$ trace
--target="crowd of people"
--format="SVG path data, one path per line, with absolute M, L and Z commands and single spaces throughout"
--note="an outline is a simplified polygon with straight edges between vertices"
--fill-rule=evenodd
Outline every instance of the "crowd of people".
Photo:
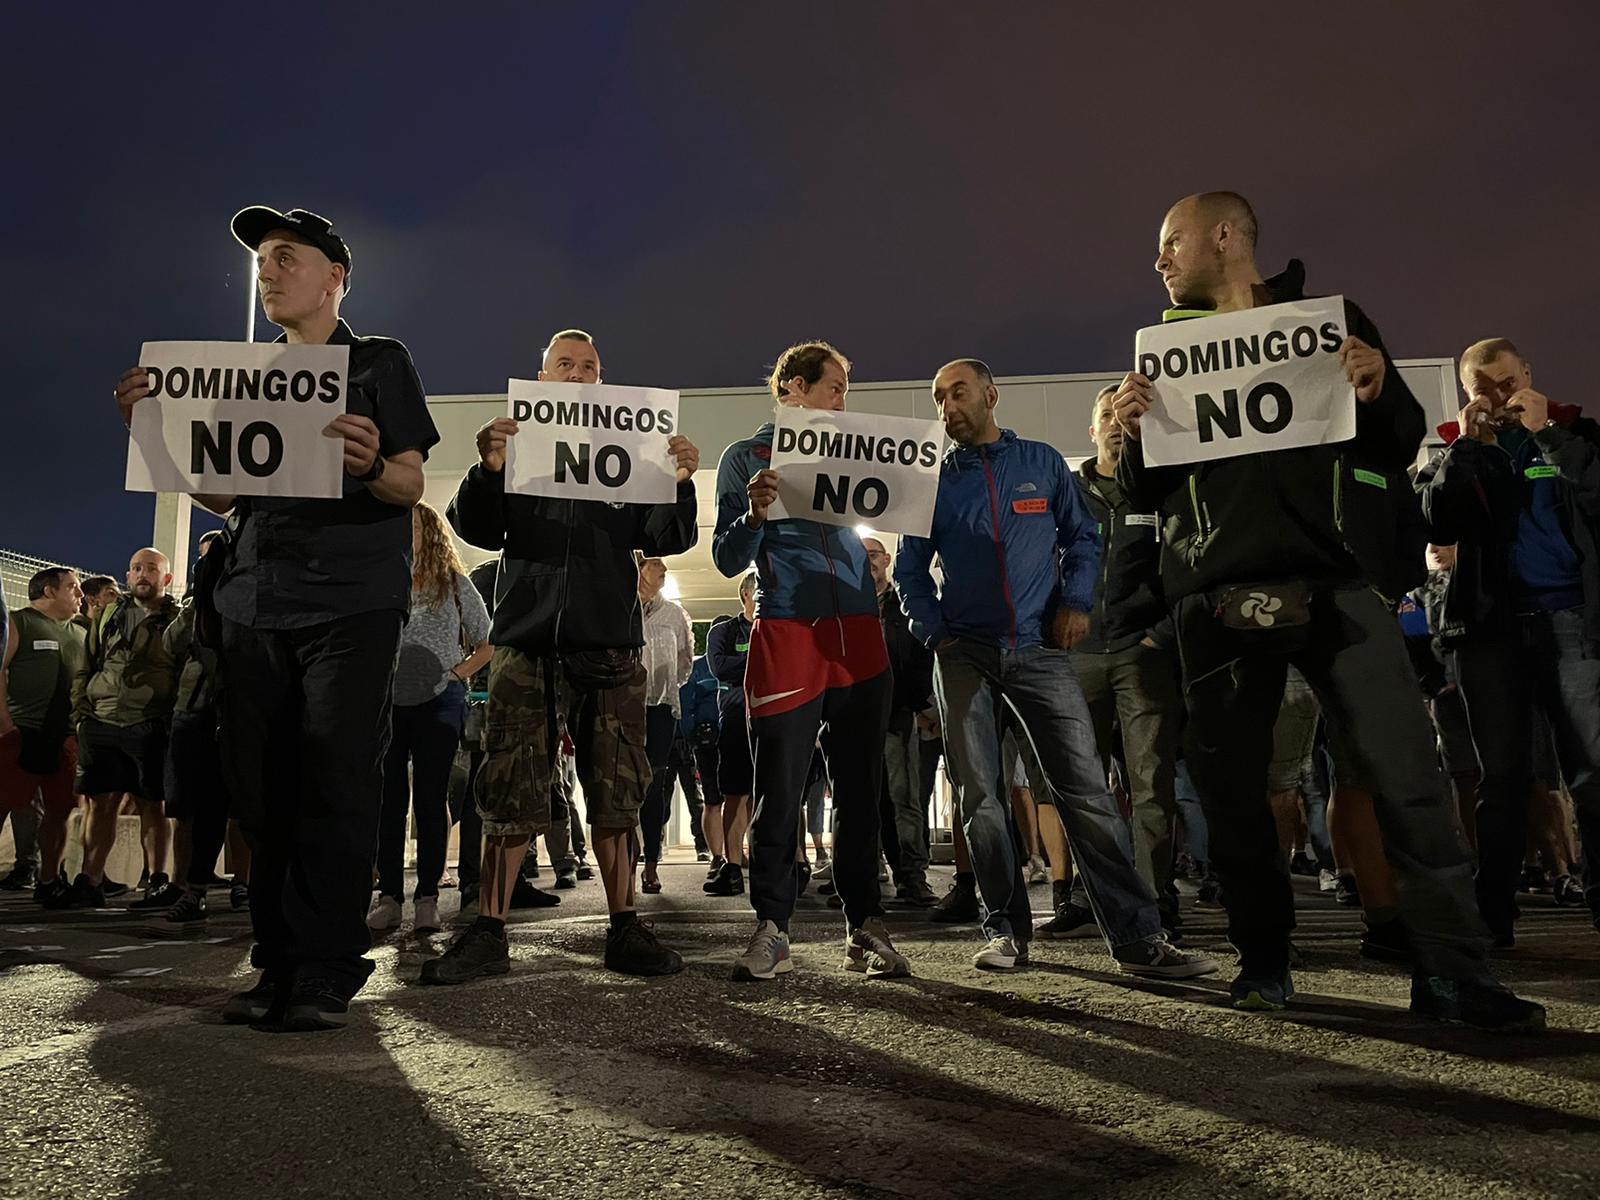
M 233 234 L 257 254 L 263 307 L 288 341 L 350 346 L 350 408 L 328 430 L 344 442 L 345 492 L 336 501 L 197 496 L 227 524 L 205 539 L 181 604 L 165 556 L 146 548 L 131 558 L 126 587 L 52 568 L 30 581 L 28 606 L 9 614 L 0 691 L 0 797 L 20 850 L 6 888 L 30 888 L 42 907 L 102 906 L 118 890 L 104 875 L 120 811 L 138 814 L 148 875 L 140 906 L 181 924 L 204 920 L 212 887 L 251 911 L 258 982 L 225 1005 L 226 1020 L 287 1031 L 338 1028 L 371 969 L 370 939 L 404 924 L 406 822 L 416 829 L 412 929 L 438 931 L 451 821 L 459 821 L 461 925 L 420 981 L 451 986 L 510 971 L 506 919 L 599 874 L 609 913 L 603 967 L 632 975 L 674 975 L 684 962 L 638 911 L 639 896 L 661 893 L 664 834 L 680 786 L 709 897 L 748 897 L 753 927 L 728 956 L 734 980 L 763 982 L 794 969 L 789 937 L 799 895 L 814 885 L 842 915 L 841 966 L 873 980 L 915 971 L 887 919 L 885 882 L 901 915 L 975 927 L 975 969 L 1025 968 L 1038 941 L 1094 936 L 1125 974 L 1180 980 L 1219 972 L 1214 955 L 1184 945 L 1184 894 L 1222 905 L 1238 967 L 1229 994 L 1241 1011 L 1279 1010 L 1293 1001 L 1295 873 L 1365 915 L 1360 954 L 1409 967 L 1414 1013 L 1492 1030 L 1539 1030 L 1545 1012 L 1496 981 L 1489 950 L 1514 947 L 1519 893 L 1538 887 L 1600 919 L 1600 880 L 1583 853 L 1600 835 L 1600 426 L 1534 390 L 1528 360 L 1505 338 L 1474 342 L 1460 357 L 1465 404 L 1441 451 L 1417 470 L 1426 420 L 1366 314 L 1349 301 L 1339 358 L 1356 400 L 1354 439 L 1181 466 L 1147 465 L 1140 440 L 1154 385 L 1137 372 L 1099 393 L 1092 414 L 1093 457 L 1079 465 L 1001 426 L 995 374 L 979 358 L 952 359 L 934 374 L 931 393 L 948 437 L 929 535 L 887 541 L 803 518 L 774 519 L 773 422 L 725 449 L 717 469 L 712 560 L 738 588 L 739 611 L 712 622 L 699 655 L 688 613 L 666 594 L 667 560 L 696 544 L 698 447 L 671 436 L 677 495 L 669 504 L 612 504 L 507 490 L 508 417 L 477 431 L 477 456 L 443 515 L 421 501 L 423 460 L 438 438 L 408 352 L 397 341 L 355 335 L 339 315 L 353 256 L 326 219 L 256 207 L 235 215 Z M 1177 321 L 1303 298 L 1303 267 L 1264 279 L 1256 264 L 1257 217 L 1240 195 L 1207 192 L 1166 213 L 1156 263 Z M 847 405 L 851 362 L 818 340 L 785 349 L 769 376 L 774 404 L 837 412 Z M 544 346 L 540 380 L 597 384 L 603 369 L 594 337 L 565 328 Z M 930 882 L 931 814 L 941 761 L 953 798 L 954 881 L 941 899 Z M 82 870 L 64 877 L 68 815 L 83 808 Z M 150 388 L 137 367 L 115 389 L 125 422 Z M 467 575 L 450 532 L 497 557 Z M 556 890 L 536 887 L 541 835 Z M 1050 905 L 1036 921 L 1029 888 L 1049 884 Z M 230 835 L 234 879 L 214 875 Z

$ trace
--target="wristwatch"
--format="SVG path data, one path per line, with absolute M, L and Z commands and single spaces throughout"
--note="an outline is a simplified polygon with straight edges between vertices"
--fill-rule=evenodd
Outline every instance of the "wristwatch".
M 386 465 L 386 461 L 381 452 L 375 458 L 373 464 L 366 473 L 359 476 L 353 476 L 354 481 L 364 484 L 374 482 L 383 476 Z

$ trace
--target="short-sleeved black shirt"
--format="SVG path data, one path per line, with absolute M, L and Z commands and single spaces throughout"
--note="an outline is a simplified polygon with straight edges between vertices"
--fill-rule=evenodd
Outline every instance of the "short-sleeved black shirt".
M 393 610 L 408 614 L 411 594 L 411 510 L 378 500 L 367 487 L 346 475 L 339 499 L 241 498 L 234 512 L 240 521 L 230 562 L 213 595 L 218 612 L 227 619 L 259 629 L 301 628 L 365 612 Z M 350 347 L 346 412 L 371 418 L 380 430 L 380 451 L 386 458 L 413 449 L 426 454 L 439 440 L 420 381 L 406 347 L 390 338 L 356 337 L 341 319 L 328 343 Z

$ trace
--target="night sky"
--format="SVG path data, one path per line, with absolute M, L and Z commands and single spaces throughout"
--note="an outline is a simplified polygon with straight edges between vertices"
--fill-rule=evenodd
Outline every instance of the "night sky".
M 243 338 L 248 275 L 227 219 L 245 203 L 308 207 L 332 218 L 354 248 L 353 289 L 343 311 L 356 329 L 404 339 L 431 393 L 494 391 L 536 369 L 537 350 L 554 327 L 576 323 L 597 333 L 609 381 L 681 388 L 750 384 L 790 341 L 826 336 L 856 361 L 856 379 L 924 378 L 949 357 L 980 354 L 1002 375 L 1120 368 L 1129 362 L 1134 329 L 1157 318 L 1166 298 L 1152 267 L 1158 225 L 1169 202 L 1191 191 L 1228 187 L 1248 194 L 1261 216 L 1263 272 L 1303 257 L 1310 290 L 1351 294 L 1374 316 L 1396 357 L 1451 355 L 1481 336 L 1512 336 L 1535 364 L 1535 383 L 1559 401 L 1589 401 L 1600 162 L 1597 7 L 1591 3 L 1173 4 L 1087 4 L 655 3 L 630 4 L 313 4 L 281 9 L 227 5 L 5 5 L 3 16 L 5 279 L 0 322 L 11 389 L 0 422 L 0 547 L 113 570 L 150 537 L 151 497 L 122 491 L 126 444 L 110 389 L 145 339 Z

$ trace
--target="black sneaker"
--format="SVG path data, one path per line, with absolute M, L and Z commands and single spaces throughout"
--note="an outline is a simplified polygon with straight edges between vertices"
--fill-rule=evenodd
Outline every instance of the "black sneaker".
M 249 902 L 249 889 L 247 885 L 235 884 L 230 887 L 229 895 L 230 905 L 233 910 L 238 911 L 248 908 Z
M 595 873 L 593 867 L 586 861 L 580 858 L 576 869 L 578 879 L 583 880 L 589 880 L 593 878 Z
M 520 877 L 515 881 L 508 906 L 512 910 L 546 908 L 560 905 L 562 899 L 552 893 L 544 891 L 534 885 L 525 877 Z
M 84 875 L 80 873 L 73 882 L 65 907 L 72 908 L 98 909 L 106 907 L 107 895 L 103 886 L 94 884 Z
M 715 879 L 720 872 L 722 868 L 726 863 L 726 859 L 721 856 L 714 856 L 710 861 L 706 876 L 707 881 Z
M 1554 901 L 1559 906 L 1577 906 L 1584 903 L 1584 890 L 1581 880 L 1570 875 L 1561 875 L 1556 879 L 1551 890 Z
M 711 862 L 711 855 L 708 849 L 704 847 L 699 847 L 696 851 L 696 858 L 697 862 Z
M 609 970 L 625 974 L 643 976 L 663 976 L 677 973 L 683 969 L 683 961 L 678 953 L 660 944 L 650 922 L 636 918 L 618 927 L 608 930 L 603 965 Z
M 809 862 L 796 863 L 797 881 L 797 897 L 804 895 L 810 883 L 812 876 L 812 869 Z
M 717 876 L 703 884 L 703 892 L 708 895 L 731 896 L 743 894 L 745 890 L 745 882 L 742 867 L 731 863 L 725 863 Z
M 460 933 L 442 955 L 423 964 L 420 976 L 421 984 L 452 985 L 465 983 L 477 978 L 508 974 L 510 969 L 508 943 L 503 933 L 497 934 L 475 922 Z
M 109 876 L 104 876 L 100 885 L 101 894 L 105 898 L 116 898 L 126 894 L 132 889 L 129 885 L 112 880 Z
M 63 910 L 69 907 L 72 895 L 72 888 L 63 877 L 59 876 L 55 879 L 39 884 L 34 890 L 33 897 L 34 903 L 47 910 Z
M 1207 876 L 1200 881 L 1197 889 L 1196 900 L 1198 904 L 1212 906 L 1222 905 L 1222 891 L 1220 883 L 1215 877 Z
M 350 998 L 337 986 L 326 980 L 313 977 L 305 979 L 296 979 L 289 993 L 281 1021 L 273 1021 L 270 1016 L 253 1027 L 263 1031 L 294 1033 L 341 1029 L 348 1023 Z
M 263 971 L 257 982 L 251 989 L 233 996 L 223 1005 L 222 1014 L 223 1021 L 230 1024 L 254 1024 L 265 1020 L 275 1005 L 286 998 L 286 992 L 278 978 L 270 972 Z
M 1359 951 L 1362 957 L 1391 963 L 1408 964 L 1413 961 L 1413 952 L 1408 932 L 1400 918 L 1367 924 L 1360 942 Z
M 207 903 L 205 895 L 185 889 L 165 915 L 165 920 L 174 924 L 193 924 L 203 922 L 207 919 Z
M 578 881 L 577 871 L 574 866 L 556 871 L 555 886 L 558 890 L 568 890 L 576 888 Z
M 184 889 L 167 881 L 149 889 L 143 898 L 133 901 L 127 906 L 130 911 L 143 911 L 161 909 L 170 909 L 180 898 L 186 894 Z
M 1035 936 L 1048 939 L 1096 938 L 1102 936 L 1092 911 L 1073 904 L 1069 904 L 1058 910 L 1053 919 L 1037 924 L 1034 929 Z
M 1340 874 L 1335 891 L 1335 902 L 1340 906 L 1352 908 L 1361 908 L 1361 897 L 1355 876 L 1347 874 Z
M 930 909 L 928 914 L 931 921 L 942 923 L 970 923 L 979 920 L 978 900 L 974 878 L 958 877 L 942 899 Z
M 1437 977 L 1415 977 L 1412 983 L 1410 1011 L 1425 1018 L 1503 1032 L 1541 1032 L 1547 1027 L 1545 1009 L 1539 1004 L 1516 997 L 1510 990 L 1496 983 L 1445 979 Z
M 0 890 L 9 891 L 26 891 L 35 888 L 38 882 L 36 871 L 31 864 L 18 863 L 0 882 Z
M 1314 861 L 1304 851 L 1296 850 L 1291 856 L 1289 869 L 1292 875 L 1316 877 L 1319 869 Z

